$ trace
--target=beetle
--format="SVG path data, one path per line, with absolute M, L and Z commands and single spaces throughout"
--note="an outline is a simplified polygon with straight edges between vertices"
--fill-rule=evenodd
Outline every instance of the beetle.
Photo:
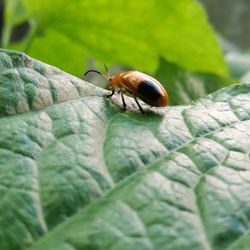
M 96 73 L 106 78 L 109 82 L 111 90 L 111 94 L 105 96 L 109 98 L 114 95 L 116 89 L 118 88 L 118 94 L 120 92 L 123 105 L 123 110 L 126 110 L 126 103 L 123 94 L 127 92 L 132 95 L 141 113 L 144 113 L 144 111 L 137 99 L 137 97 L 141 99 L 144 102 L 152 106 L 160 107 L 164 107 L 168 105 L 168 95 L 166 91 L 163 87 L 157 80 L 150 76 L 141 72 L 137 71 L 128 71 L 115 75 L 111 77 L 105 64 L 106 74 L 102 74 L 100 71 L 94 70 L 89 70 L 85 72 L 84 76 L 91 72 Z

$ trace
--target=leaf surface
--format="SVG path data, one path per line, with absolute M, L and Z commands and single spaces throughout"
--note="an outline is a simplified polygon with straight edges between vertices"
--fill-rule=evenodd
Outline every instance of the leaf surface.
M 239 84 L 222 89 L 187 106 L 171 106 L 167 108 L 150 108 L 144 104 L 146 112 L 143 116 L 129 97 L 126 98 L 129 110 L 125 113 L 120 110 L 122 106 L 117 96 L 109 100 L 102 97 L 105 91 L 69 75 L 55 68 L 14 52 L 1 51 L 1 77 L 0 83 L 1 105 L 0 132 L 0 217 L 0 249 L 41 249 L 61 250 L 84 249 L 168 249 L 237 250 L 249 243 L 250 185 L 250 84 Z M 31 100 L 41 100 L 45 92 L 49 96 L 58 96 L 56 100 L 47 98 L 42 101 L 28 102 L 28 98 L 24 95 L 27 86 L 36 87 Z M 25 109 L 17 109 L 19 101 Z M 14 97 L 9 102 L 6 96 Z M 54 88 L 49 85 L 52 80 Z M 65 93 L 65 98 L 59 99 Z

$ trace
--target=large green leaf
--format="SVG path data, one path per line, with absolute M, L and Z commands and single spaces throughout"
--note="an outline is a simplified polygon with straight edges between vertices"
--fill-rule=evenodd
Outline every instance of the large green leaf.
M 220 90 L 187 106 L 173 106 L 166 108 L 150 108 L 144 105 L 146 113 L 142 115 L 128 96 L 129 111 L 125 113 L 120 110 L 122 106 L 118 97 L 108 100 L 102 97 L 105 91 L 69 75 L 55 68 L 14 52 L 1 51 L 0 56 L 1 61 L 0 96 L 1 103 L 0 134 L 0 249 L 9 250 L 27 249 L 30 245 L 32 250 L 44 249 L 59 250 L 86 249 L 98 249 L 121 250 L 126 249 L 203 250 L 220 249 L 241 250 L 250 245 L 249 237 L 250 207 L 250 84 L 238 84 Z
M 102 0 L 87 0 L 83 1 L 73 0 L 69 1 L 63 0 L 49 1 L 51 0 L 23 0 L 28 12 L 29 18 L 32 25 L 31 35 L 25 49 L 28 54 L 46 62 L 55 65 L 72 73 L 79 75 L 83 73 L 87 59 L 91 57 L 101 64 L 107 63 L 128 65 L 137 69 L 152 72 L 156 70 L 159 56 L 190 70 L 207 72 L 225 75 L 226 70 L 222 55 L 213 31 L 207 21 L 204 10 L 195 0 L 163 1 L 154 0 L 146 1 L 136 0 L 130 1 L 118 0 L 114 1 Z
M 83 96 L 99 95 L 100 89 L 94 86 L 82 81 L 78 78 L 72 76 L 62 72 L 56 68 L 45 64 L 30 58 L 24 54 L 10 51 L 0 50 L 0 73 L 1 71 L 0 80 L 0 117 L 6 115 L 12 115 L 40 109 L 56 103 L 73 99 L 76 99 Z

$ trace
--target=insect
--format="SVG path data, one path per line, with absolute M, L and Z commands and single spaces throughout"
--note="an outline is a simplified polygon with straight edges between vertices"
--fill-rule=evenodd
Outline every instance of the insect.
M 85 72 L 84 76 L 91 72 L 96 73 L 106 78 L 109 82 L 110 87 L 112 92 L 108 95 L 105 96 L 111 98 L 114 94 L 116 89 L 118 88 L 118 93 L 120 93 L 123 105 L 123 110 L 126 110 L 126 103 L 123 94 L 127 92 L 132 95 L 141 113 L 144 113 L 144 111 L 137 99 L 137 97 L 141 99 L 144 102 L 152 106 L 160 107 L 164 107 L 168 105 L 168 97 L 167 93 L 161 84 L 157 80 L 150 76 L 146 74 L 136 71 L 128 71 L 115 75 L 111 77 L 105 64 L 106 75 L 96 70 L 89 70 Z

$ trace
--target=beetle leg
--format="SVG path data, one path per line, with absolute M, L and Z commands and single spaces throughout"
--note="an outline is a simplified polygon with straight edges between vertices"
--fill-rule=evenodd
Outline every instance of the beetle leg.
M 107 95 L 105 95 L 106 98 L 110 98 L 114 95 L 115 91 L 113 88 L 111 94 Z
M 135 101 L 138 106 L 141 113 L 145 113 L 144 109 L 141 107 L 138 101 L 135 96 L 133 96 Z
M 126 108 L 126 104 L 123 93 L 123 90 L 120 89 L 119 92 L 121 95 L 121 97 L 123 105 L 123 109 L 125 112 Z

